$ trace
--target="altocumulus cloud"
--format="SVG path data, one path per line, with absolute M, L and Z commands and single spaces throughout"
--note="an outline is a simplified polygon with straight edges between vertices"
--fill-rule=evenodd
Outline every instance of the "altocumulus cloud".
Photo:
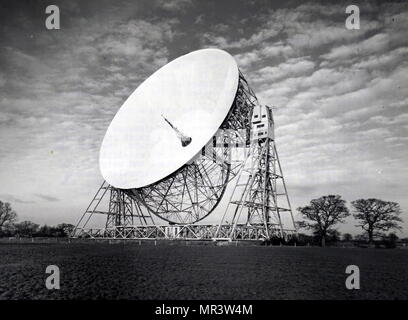
M 66 14 L 59 33 L 46 32 L 43 27 L 43 14 L 31 15 L 23 5 L 16 5 L 3 20 L 0 55 L 0 152 L 0 178 L 11 183 L 0 186 L 0 193 L 30 201 L 41 200 L 39 195 L 48 196 L 48 189 L 58 201 L 42 198 L 49 206 L 37 214 L 36 204 L 20 203 L 16 206 L 22 216 L 38 217 L 39 222 L 56 219 L 74 222 L 101 181 L 97 162 L 99 146 L 107 125 L 126 97 L 152 72 L 180 54 L 204 47 L 220 47 L 232 53 L 261 102 L 276 107 L 275 115 L 277 143 L 294 208 L 316 197 L 329 193 L 340 193 L 349 201 L 362 197 L 376 197 L 400 202 L 404 211 L 408 208 L 407 194 L 408 126 L 407 110 L 408 61 L 407 57 L 408 5 L 403 2 L 372 3 L 364 2 L 360 5 L 362 29 L 350 31 L 344 27 L 346 3 L 294 3 L 280 5 L 268 2 L 204 1 L 173 0 L 148 2 L 112 1 L 83 3 L 79 1 L 56 2 Z M 350 223 L 345 229 L 352 230 L 354 223 Z M 14 21 L 25 22 L 17 25 Z

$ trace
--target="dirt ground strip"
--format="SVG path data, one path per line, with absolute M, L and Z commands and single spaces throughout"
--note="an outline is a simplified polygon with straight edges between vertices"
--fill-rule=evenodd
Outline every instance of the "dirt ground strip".
M 408 299 L 408 250 L 400 249 L 388 249 L 329 248 L 301 247 L 223 246 L 176 245 L 172 246 L 130 243 L 38 243 L 28 243 L 22 244 L 0 243 L 0 299 Z M 61 286 L 60 290 L 47 290 L 44 282 L 48 276 L 45 272 L 47 265 L 56 265 L 60 268 Z M 345 286 L 347 265 L 356 265 L 360 268 L 361 290 L 347 290 Z

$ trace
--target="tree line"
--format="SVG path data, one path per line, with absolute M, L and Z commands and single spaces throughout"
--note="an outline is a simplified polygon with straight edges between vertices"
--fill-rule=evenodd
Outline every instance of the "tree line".
M 325 246 L 327 240 L 334 237 L 339 234 L 335 227 L 337 225 L 344 222 L 346 218 L 352 215 L 358 224 L 356 226 L 360 227 L 370 244 L 374 243 L 376 237 L 384 237 L 386 232 L 392 230 L 401 230 L 399 223 L 403 221 L 400 217 L 401 211 L 399 204 L 394 202 L 371 198 L 367 199 L 359 199 L 351 202 L 352 212 L 346 207 L 346 201 L 342 199 L 340 195 L 327 195 L 310 201 L 308 205 L 301 207 L 297 209 L 305 220 L 298 223 L 299 228 L 311 230 L 314 236 L 318 238 L 322 246 Z M 349 239 L 353 236 L 346 234 Z M 395 238 L 395 235 L 388 235 Z
M 17 214 L 11 207 L 10 203 L 0 201 L 0 237 L 68 237 L 73 230 L 75 226 L 71 224 L 63 223 L 59 224 L 56 226 L 40 225 L 30 221 L 25 221 L 17 222 Z
M 375 238 L 380 236 L 384 238 L 385 232 L 392 230 L 400 230 L 402 219 L 400 218 L 401 210 L 398 203 L 371 198 L 367 199 L 359 199 L 351 202 L 352 212 L 346 207 L 346 201 L 342 199 L 340 195 L 327 195 L 310 201 L 308 205 L 301 207 L 297 209 L 305 220 L 298 222 L 299 229 L 307 229 L 312 231 L 313 237 L 318 239 L 322 246 L 325 246 L 327 240 L 332 241 L 336 241 L 340 239 L 340 234 L 335 226 L 344 222 L 346 218 L 352 215 L 358 223 L 357 226 L 363 230 L 363 237 L 366 236 L 368 242 L 372 244 Z M 17 222 L 17 214 L 12 208 L 10 203 L 0 201 L 0 237 L 68 237 L 74 229 L 74 225 L 63 223 L 56 226 L 39 225 L 30 221 Z M 352 241 L 352 235 L 347 233 L 343 235 L 343 240 L 348 241 Z M 389 237 L 397 237 L 391 234 Z M 307 235 L 301 235 L 305 238 Z

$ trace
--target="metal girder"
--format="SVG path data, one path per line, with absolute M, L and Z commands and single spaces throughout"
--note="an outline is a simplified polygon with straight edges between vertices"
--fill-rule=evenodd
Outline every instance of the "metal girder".
M 101 228 L 79 229 L 75 238 L 84 239 L 107 239 L 118 240 L 123 239 L 146 240 L 214 240 L 218 226 L 213 224 L 202 225 L 198 224 L 185 224 L 181 225 L 136 225 L 124 227 Z M 234 231 L 234 240 L 263 240 L 267 239 L 263 225 L 246 225 L 238 224 Z M 219 234 L 218 240 L 230 240 L 231 224 L 226 224 L 221 226 L 221 230 Z M 270 224 L 268 233 L 278 235 L 280 231 L 279 227 Z M 288 230 L 284 229 L 286 236 L 293 234 L 293 230 Z
M 72 234 L 76 238 L 99 239 L 180 239 L 203 240 L 264 240 L 277 236 L 284 238 L 296 232 L 293 215 L 274 140 L 269 138 L 261 139 L 255 143 L 251 139 L 252 126 L 251 119 L 255 107 L 259 105 L 256 97 L 240 71 L 237 92 L 231 109 L 217 132 L 194 159 L 174 173 L 158 182 L 142 188 L 124 190 L 116 189 L 104 182 L 83 214 Z M 236 182 L 227 207 L 219 224 L 196 224 L 201 220 L 208 216 L 218 205 L 223 196 L 227 186 L 235 177 Z M 89 228 L 88 223 L 95 213 L 108 215 L 104 228 Z M 232 148 L 242 148 L 246 154 L 245 161 L 231 161 L 231 152 Z M 282 212 L 289 212 L 293 223 L 293 229 L 284 229 L 281 219 Z M 101 200 L 109 194 L 108 211 L 101 210 Z M 156 224 L 154 216 L 170 223 L 165 225 Z M 277 182 L 283 183 L 283 190 L 278 191 Z M 282 195 L 286 198 L 286 206 L 279 200 Z M 226 221 L 227 213 L 233 216 Z M 237 194 L 239 199 L 232 198 Z
M 230 147 L 241 146 L 246 147 L 249 142 L 249 136 L 251 128 L 249 120 L 257 100 L 242 74 L 240 72 L 238 88 L 234 102 L 228 114 L 214 137 L 203 147 L 202 151 L 191 163 L 184 165 L 181 169 L 160 181 L 148 186 L 136 189 L 123 190 L 132 198 L 151 213 L 168 222 L 179 224 L 189 224 L 198 222 L 208 216 L 218 205 L 230 180 L 235 177 L 239 164 L 231 164 Z M 245 130 L 245 136 L 238 134 L 239 130 Z
M 215 239 L 227 239 L 232 240 L 244 237 L 251 237 L 247 232 L 243 234 L 241 225 L 252 226 L 256 225 L 258 227 L 252 230 L 254 234 L 261 234 L 265 239 L 269 239 L 275 236 L 277 231 L 281 238 L 285 238 L 285 233 L 282 221 L 282 213 L 289 212 L 294 231 L 296 234 L 296 227 L 285 183 L 279 161 L 274 139 L 272 134 L 268 135 L 264 138 L 260 138 L 252 137 L 251 145 L 245 161 L 240 170 L 232 193 L 215 235 Z M 271 117 L 268 121 L 268 127 L 273 130 L 272 110 L 265 106 L 265 110 L 269 113 Z M 278 192 L 278 181 L 284 191 Z M 225 225 L 225 220 L 231 221 L 228 228 Z M 283 195 L 284 197 L 283 202 L 279 197 Z

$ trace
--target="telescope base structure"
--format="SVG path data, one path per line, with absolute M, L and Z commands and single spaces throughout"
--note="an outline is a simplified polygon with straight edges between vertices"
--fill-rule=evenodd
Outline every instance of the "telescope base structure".
M 297 232 L 295 223 L 287 191 L 275 145 L 273 140 L 267 139 L 252 147 L 236 179 L 234 189 L 231 195 L 223 216 L 215 234 L 215 239 L 228 239 L 233 240 L 247 232 L 256 232 L 259 238 L 270 239 L 276 237 L 285 238 L 288 231 Z M 283 217 L 286 213 L 293 229 L 284 229 Z
M 121 233 L 123 229 L 136 224 L 145 225 L 154 223 L 153 217 L 149 212 L 145 213 L 141 210 L 140 205 L 121 190 L 113 187 L 104 181 L 98 190 L 90 203 L 78 222 L 71 235 L 72 238 L 76 238 L 84 235 L 85 230 L 95 230 L 90 233 L 100 234 L 100 235 L 104 234 L 110 230 L 119 230 Z M 99 215 L 106 217 L 104 224 L 106 228 L 95 228 L 93 229 L 89 227 L 93 223 L 92 219 Z
M 264 222 L 256 222 L 254 218 L 255 210 L 252 210 L 252 223 L 240 223 L 238 217 L 230 222 L 223 222 L 220 224 L 200 224 L 196 223 L 190 224 L 155 224 L 155 220 L 148 210 L 142 210 L 141 206 L 124 192 L 111 186 L 104 182 L 98 190 L 91 202 L 79 221 L 70 238 L 85 239 L 134 240 L 197 240 L 220 241 L 233 241 L 237 240 L 254 241 L 261 241 L 279 238 L 282 240 L 288 240 L 297 234 L 295 229 L 284 229 L 281 223 Z M 103 215 L 106 219 L 104 228 L 98 227 L 91 227 L 92 218 L 99 215 Z M 238 177 L 237 184 L 242 178 L 242 174 Z M 255 201 L 251 205 L 256 207 Z M 239 203 L 235 202 L 240 208 Z M 247 207 L 249 202 L 245 203 Z M 105 211 L 103 207 L 107 208 Z
M 217 237 L 215 236 L 220 225 L 208 225 L 190 224 L 188 225 L 137 225 L 124 227 L 120 226 L 109 228 L 78 228 L 73 238 L 86 239 L 129 240 L 198 240 L 221 241 L 233 241 L 237 240 L 254 241 L 262 241 L 267 240 L 265 237 L 265 229 L 264 225 L 235 225 L 234 233 L 231 237 L 231 224 L 222 225 Z M 268 229 L 269 233 L 268 239 L 277 238 L 282 239 L 281 234 L 281 229 L 271 224 Z M 295 235 L 294 230 L 284 230 L 284 240 L 288 240 Z
M 265 106 L 257 106 L 252 116 L 251 145 L 248 153 L 237 175 L 234 187 L 215 236 L 215 238 L 225 238 L 233 240 L 240 234 L 241 226 L 258 226 L 257 230 L 262 238 L 269 239 L 278 236 L 285 238 L 284 220 L 293 228 L 294 233 L 297 233 L 293 214 L 275 143 L 274 132 L 274 124 L 271 107 Z M 226 221 L 229 221 L 230 228 L 225 228 Z
M 71 235 L 74 238 L 103 239 L 167 239 L 204 240 L 268 240 L 276 238 L 285 239 L 296 232 L 296 226 L 275 144 L 272 108 L 260 105 L 244 77 L 239 72 L 239 81 L 235 100 L 227 116 L 218 131 L 191 163 L 187 163 L 177 171 L 155 184 L 140 188 L 123 190 L 115 188 L 104 182 L 85 211 Z M 217 208 L 224 195 L 227 185 L 235 180 L 235 185 L 221 220 L 218 224 L 198 224 Z M 237 161 L 231 158 L 232 149 L 244 151 L 245 156 Z M 95 217 L 105 215 L 105 220 L 97 226 L 93 221 Z M 290 229 L 285 227 L 284 220 L 289 221 Z M 155 223 L 159 221 L 167 224 Z

